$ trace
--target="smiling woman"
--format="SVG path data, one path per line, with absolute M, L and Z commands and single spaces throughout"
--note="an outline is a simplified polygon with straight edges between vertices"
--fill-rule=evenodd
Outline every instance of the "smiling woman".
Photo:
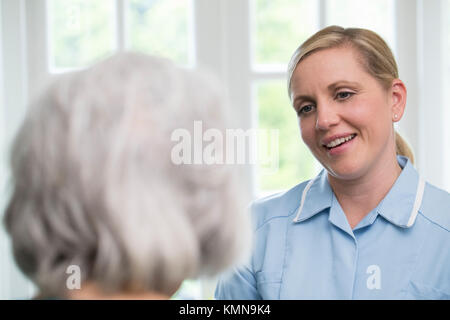
M 305 58 L 298 65 L 291 79 L 291 96 L 295 99 L 294 107 L 298 111 L 302 137 L 305 142 L 314 155 L 333 176 L 340 179 L 350 179 L 362 176 L 375 166 L 386 166 L 386 163 L 394 163 L 397 170 L 396 174 L 392 174 L 393 171 L 383 170 L 392 179 L 384 180 L 392 184 L 395 178 L 401 170 L 395 161 L 386 161 L 390 158 L 395 158 L 395 143 L 392 122 L 398 121 L 406 102 L 406 88 L 400 80 L 396 81 L 391 90 L 391 96 L 387 96 L 381 83 L 364 70 L 359 61 L 359 53 L 350 47 L 345 46 L 320 51 Z M 306 100 L 300 97 L 311 97 Z
M 406 85 L 399 79 L 396 63 L 390 49 L 382 38 L 370 30 L 332 26 L 320 31 L 307 40 L 295 51 L 288 68 L 288 92 L 298 116 L 302 139 L 324 168 L 314 179 L 301 183 L 286 192 L 258 200 L 251 205 L 255 228 L 255 245 L 250 263 L 240 268 L 230 277 L 220 280 L 215 296 L 225 299 L 450 299 L 450 221 L 447 214 L 450 203 L 450 194 L 424 182 L 413 166 L 411 151 L 394 129 L 394 123 L 399 121 L 404 114 L 407 97 Z

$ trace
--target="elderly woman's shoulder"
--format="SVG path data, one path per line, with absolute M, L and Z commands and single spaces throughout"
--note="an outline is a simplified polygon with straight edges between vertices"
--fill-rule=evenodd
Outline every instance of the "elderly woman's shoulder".
M 429 220 L 439 227 L 447 231 L 450 236 L 450 193 L 431 184 L 427 183 L 424 191 L 423 200 L 419 212 Z

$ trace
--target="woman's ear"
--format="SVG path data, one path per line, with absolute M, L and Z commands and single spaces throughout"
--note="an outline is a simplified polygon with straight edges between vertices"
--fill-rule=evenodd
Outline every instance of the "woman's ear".
M 406 87 L 403 82 L 399 79 L 394 79 L 392 83 L 390 92 L 391 96 L 391 106 L 392 122 L 398 122 L 402 118 L 406 104 L 407 96 L 407 91 Z

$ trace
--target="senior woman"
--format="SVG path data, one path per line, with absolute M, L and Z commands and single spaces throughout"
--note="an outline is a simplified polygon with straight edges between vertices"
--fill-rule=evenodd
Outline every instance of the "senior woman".
M 39 287 L 39 298 L 112 299 L 168 299 L 186 278 L 215 274 L 231 265 L 243 254 L 248 243 L 247 226 L 234 167 L 215 165 L 174 165 L 172 133 L 178 128 L 192 133 L 193 121 L 202 121 L 203 127 L 223 130 L 227 127 L 226 112 L 220 91 L 207 75 L 178 68 L 168 61 L 136 53 L 125 53 L 116 55 L 86 70 L 61 76 L 32 104 L 14 143 L 11 160 L 13 179 L 13 191 L 4 220 L 12 241 L 15 259 L 20 268 Z M 80 270 L 81 287 L 77 287 L 72 276 Z
M 331 26 L 316 33 L 296 50 L 290 62 L 288 72 L 288 92 L 298 117 L 302 139 L 324 168 L 314 179 L 304 182 L 285 192 L 256 201 L 251 207 L 254 221 L 255 244 L 250 261 L 221 280 L 216 290 L 216 299 L 450 299 L 450 194 L 424 182 L 414 167 L 411 152 L 401 137 L 395 132 L 393 124 L 401 119 L 405 109 L 407 93 L 404 83 L 399 79 L 396 63 L 390 50 L 381 37 L 369 30 Z

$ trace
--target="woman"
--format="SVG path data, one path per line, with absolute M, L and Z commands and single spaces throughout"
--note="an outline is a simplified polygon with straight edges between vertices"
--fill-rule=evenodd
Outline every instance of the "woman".
M 5 216 L 6 227 L 11 237 L 15 259 L 19 267 L 39 287 L 39 298 L 100 299 L 167 299 L 176 292 L 183 280 L 203 275 L 213 275 L 234 263 L 245 251 L 247 243 L 247 226 L 233 166 L 207 165 L 175 165 L 172 156 L 174 144 L 170 139 L 175 129 L 182 129 L 192 135 L 194 121 L 202 121 L 204 126 L 224 131 L 227 125 L 225 108 L 220 91 L 206 75 L 178 68 L 165 60 L 140 54 L 124 53 L 114 56 L 86 70 L 60 76 L 32 105 L 14 143 L 11 161 L 13 180 L 13 192 Z
M 298 118 L 303 140 L 324 169 L 316 178 L 298 185 L 286 192 L 256 201 L 252 206 L 256 241 L 250 262 L 221 279 L 216 290 L 216 298 L 222 299 L 450 299 L 450 194 L 424 182 L 413 166 L 412 154 L 403 140 L 395 131 L 393 124 L 401 119 L 405 108 L 407 92 L 404 84 L 398 77 L 396 62 L 386 43 L 376 34 L 368 30 L 332 26 L 319 31 L 298 48 L 291 59 L 288 72 L 288 91 Z

